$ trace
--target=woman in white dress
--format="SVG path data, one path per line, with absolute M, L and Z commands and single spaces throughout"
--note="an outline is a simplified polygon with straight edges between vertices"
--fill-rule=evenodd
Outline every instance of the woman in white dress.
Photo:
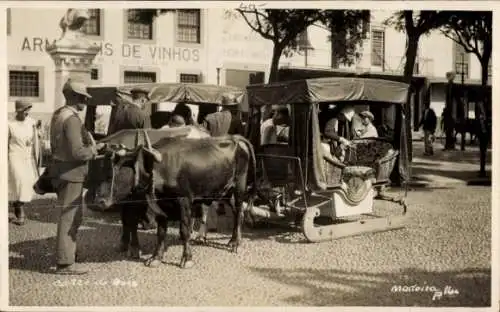
M 16 119 L 8 121 L 8 150 L 9 172 L 9 201 L 14 205 L 16 219 L 15 223 L 19 225 L 23 225 L 25 221 L 25 217 L 24 206 L 32 200 L 34 193 L 33 186 L 39 176 L 37 159 L 40 155 L 38 150 L 39 142 L 38 126 L 35 120 L 29 116 L 29 111 L 33 104 L 16 100 L 15 106 L 16 112 Z

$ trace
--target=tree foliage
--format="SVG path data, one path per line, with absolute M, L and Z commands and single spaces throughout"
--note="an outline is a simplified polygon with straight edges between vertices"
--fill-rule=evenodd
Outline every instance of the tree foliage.
M 277 81 L 279 61 L 283 52 L 289 56 L 298 49 L 298 36 L 310 26 L 319 21 L 322 17 L 322 11 L 320 10 L 270 9 L 246 8 L 239 8 L 235 10 L 244 20 L 250 28 L 264 38 L 273 42 L 273 54 L 271 62 L 269 82 Z
M 371 15 L 369 10 L 325 10 L 321 22 L 330 32 L 329 38 L 331 45 L 331 66 L 336 69 L 339 64 L 350 66 L 354 64 L 362 56 L 360 50 L 369 28 L 367 27 L 370 23 Z
M 443 34 L 462 46 L 467 53 L 472 53 L 478 57 L 482 67 L 482 85 L 487 85 L 488 79 L 488 66 L 490 62 L 492 51 L 492 11 L 447 11 L 448 19 L 442 30 Z

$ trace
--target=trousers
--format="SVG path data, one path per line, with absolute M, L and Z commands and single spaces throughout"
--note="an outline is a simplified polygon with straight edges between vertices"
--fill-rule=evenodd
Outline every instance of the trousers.
M 54 181 L 57 195 L 57 205 L 60 210 L 60 217 L 57 229 L 56 247 L 57 263 L 59 265 L 69 265 L 74 264 L 77 247 L 76 243 L 78 230 L 82 223 L 83 219 L 82 194 L 83 192 L 83 183 L 79 182 L 71 182 L 59 179 Z
M 432 155 L 433 153 L 433 134 L 431 131 L 425 130 L 424 131 L 424 139 L 425 153 L 429 155 Z

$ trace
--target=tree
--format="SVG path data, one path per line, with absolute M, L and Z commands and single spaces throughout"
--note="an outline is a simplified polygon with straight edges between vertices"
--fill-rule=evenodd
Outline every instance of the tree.
M 368 27 L 366 27 L 370 22 L 371 15 L 369 10 L 325 10 L 323 15 L 322 22 L 330 32 L 329 38 L 331 45 L 331 68 L 337 68 L 341 64 L 349 66 L 353 65 L 361 56 L 359 49 L 366 37 L 366 33 L 368 32 Z
M 449 17 L 448 22 L 444 26 L 442 32 L 446 36 L 462 46 L 467 53 L 472 53 L 476 55 L 481 65 L 481 81 L 483 86 L 486 86 L 488 82 L 488 69 L 492 52 L 492 11 L 448 11 L 447 13 Z
M 428 34 L 433 30 L 437 29 L 445 24 L 447 16 L 441 11 L 398 11 L 383 23 L 392 26 L 398 31 L 406 33 L 406 45 L 405 58 L 406 60 L 403 75 L 403 79 L 405 83 L 411 84 L 413 76 L 415 62 L 418 50 L 419 40 L 422 35 Z M 407 116 L 406 120 L 408 151 L 410 162 L 412 158 L 412 151 L 411 128 L 411 119 L 409 115 L 411 111 L 411 103 L 410 98 L 413 94 L 409 92 L 405 109 Z
M 279 62 L 281 57 L 285 52 L 289 57 L 298 47 L 298 36 L 310 26 L 317 22 L 322 18 L 322 14 L 321 10 L 300 10 L 292 9 L 288 10 L 268 9 L 259 9 L 255 8 L 239 8 L 235 10 L 245 21 L 250 28 L 259 34 L 264 38 L 273 42 L 273 50 L 270 71 L 269 82 L 274 82 L 278 80 L 278 76 Z

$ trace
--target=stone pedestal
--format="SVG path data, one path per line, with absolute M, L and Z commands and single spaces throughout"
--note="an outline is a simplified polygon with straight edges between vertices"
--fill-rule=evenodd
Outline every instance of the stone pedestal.
M 47 51 L 55 62 L 55 97 L 54 110 L 64 105 L 65 101 L 62 93 L 62 89 L 67 80 L 70 79 L 88 84 L 90 81 L 90 73 L 92 62 L 100 50 L 100 47 L 90 42 L 84 38 L 69 40 L 63 38 L 47 48 Z

